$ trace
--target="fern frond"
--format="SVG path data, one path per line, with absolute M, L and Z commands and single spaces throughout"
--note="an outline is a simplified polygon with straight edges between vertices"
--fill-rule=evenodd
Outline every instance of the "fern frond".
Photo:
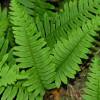
M 96 56 L 93 61 L 92 65 L 91 65 L 89 74 L 88 75 L 88 79 L 87 77 L 88 81 L 86 83 L 86 88 L 84 90 L 85 94 L 83 96 L 83 100 L 100 100 L 100 57 L 98 56 Z
M 6 87 L 1 87 L 0 90 L 0 96 L 2 93 L 2 96 L 0 97 L 1 99 L 0 100 L 14 100 L 12 99 L 21 100 L 30 100 L 28 98 L 28 94 L 26 90 L 25 89 L 21 87 L 21 83 L 18 82 L 14 85 L 10 85 L 5 88 Z M 33 100 L 34 100 L 34 99 L 33 98 Z
M 40 17 L 41 18 L 46 11 L 50 16 L 52 16 L 55 14 L 51 11 L 50 12 L 50 8 L 52 11 L 54 8 L 54 6 L 50 4 L 45 0 L 18 0 L 18 2 L 24 6 L 28 13 L 34 16 L 39 15 Z
M 6 8 L 2 10 L 0 5 L 0 39 L 2 35 L 3 37 L 5 34 L 3 33 L 7 30 L 8 26 L 8 22 L 7 13 L 7 9 Z
M 1 38 L 0 41 L 3 41 L 1 42 L 0 55 L 0 61 L 1 61 L 3 56 L 7 53 L 8 47 L 9 42 L 8 41 L 7 39 Z
M 15 67 L 17 66 L 13 66 L 11 69 L 6 63 L 5 65 L 3 65 L 2 69 L 0 71 L 0 87 L 5 86 L 6 87 L 8 85 L 13 84 L 17 81 L 17 77 L 16 68 Z
M 43 100 L 43 96 L 39 96 L 36 98 L 34 97 L 33 92 L 29 93 L 26 88 L 24 88 L 20 85 L 22 85 L 22 82 L 18 82 L 14 85 L 9 85 L 9 86 L 5 88 L 6 87 L 0 87 L 0 95 L 2 94 L 2 96 L 0 96 L 0 99 L 1 100 Z
M 16 64 L 16 62 L 15 58 L 13 54 L 13 49 L 11 49 L 8 54 L 9 54 L 7 61 L 8 66 L 12 66 Z
M 9 45 L 8 40 L 6 37 L 6 33 L 8 26 L 8 22 L 7 13 L 7 9 L 5 8 L 6 9 L 1 9 L 1 5 L 0 8 L 0 61 L 1 61 L 3 57 L 7 52 L 8 48 L 8 43 Z
M 100 14 L 100 0 L 73 0 L 75 1 L 70 1 L 70 2 L 65 4 L 64 9 L 65 10 L 61 13 L 56 15 L 53 19 L 46 15 L 45 14 L 44 19 L 43 21 L 39 20 L 38 22 L 38 19 L 36 24 L 38 29 L 38 30 L 42 32 L 43 36 L 45 36 L 47 42 L 50 48 L 53 48 L 55 43 L 58 41 L 56 40 L 60 40 L 60 37 L 63 37 L 67 39 L 68 34 L 66 33 L 73 31 L 73 29 L 75 29 L 82 26 L 85 23 L 87 23 L 87 21 L 92 20 L 95 16 Z
M 19 74 L 19 68 L 18 70 L 17 65 L 15 65 L 9 66 L 7 63 L 8 57 L 9 59 L 9 54 L 5 54 L 2 59 L 0 63 L 0 87 L 5 86 L 6 87 L 8 85 L 14 84 L 17 80 L 24 79 L 26 79 L 28 77 L 25 72 L 20 72 Z
M 35 21 L 37 27 L 37 31 L 41 32 L 41 36 L 44 38 L 47 43 L 48 46 L 52 49 L 53 48 L 55 43 L 56 43 L 56 40 L 54 34 L 55 34 L 57 33 L 53 33 L 52 30 L 56 30 L 57 31 L 55 28 L 58 26 L 55 24 L 55 17 L 51 18 L 51 16 L 50 18 L 46 12 L 43 17 L 43 18 L 42 22 L 38 16 Z M 56 17 L 56 14 L 55 15 Z M 59 20 L 58 19 L 58 21 L 59 21 Z
M 19 71 L 16 65 L 11 66 L 7 65 L 7 64 L 6 62 L 9 57 L 8 58 L 8 54 L 6 54 L 3 58 L 1 62 L 0 63 L 0 100 L 7 100 L 5 99 L 10 100 L 14 100 L 12 99 L 16 98 L 16 100 L 28 100 L 29 99 L 25 97 L 29 94 L 25 92 L 28 90 L 23 89 L 23 91 L 21 91 L 22 89 L 21 85 L 16 84 L 19 83 L 21 84 L 21 81 L 19 80 L 23 80 L 27 79 L 28 76 L 27 76 L 25 72 L 20 72 L 19 74 Z M 21 98 L 22 99 L 18 99 L 23 96 L 22 94 L 24 94 L 24 95 L 23 99 Z
M 11 53 L 7 53 L 9 54 L 5 54 L 2 59 L 0 63 L 0 100 L 7 100 L 5 99 L 9 100 L 13 100 L 16 96 L 16 98 L 20 98 L 18 96 L 20 95 L 16 93 L 20 93 L 19 92 L 21 88 L 21 86 L 19 87 L 20 86 L 16 83 L 21 83 L 20 80 L 24 80 L 28 78 L 28 76 L 25 72 L 21 71 L 23 72 L 19 72 L 19 70 L 17 66 L 14 62 L 12 63 L 13 62 L 9 62 L 9 60 L 12 61 L 10 60 L 14 61 L 11 56 Z M 21 100 L 23 99 L 15 99 L 17 100 Z M 25 97 L 23 100 L 26 100 Z M 27 93 L 25 96 L 26 98 Z M 26 93 L 25 91 L 24 93 Z
M 67 80 L 66 77 L 73 78 L 74 78 L 74 77 L 76 73 L 76 71 L 80 71 L 79 64 L 81 64 L 81 59 L 79 58 L 85 58 L 86 60 L 87 56 L 87 53 L 89 53 L 89 48 L 93 47 L 92 46 L 92 42 L 94 42 L 95 41 L 93 37 L 97 35 L 95 30 L 100 30 L 99 28 L 100 22 L 100 17 L 98 16 L 96 16 L 92 21 L 88 21 L 86 25 L 85 23 L 82 27 L 83 28 L 78 28 L 75 30 L 72 31 L 74 32 L 68 33 L 68 39 L 61 38 L 61 40 L 57 41 L 57 45 L 56 43 L 54 50 L 53 48 L 54 61 L 56 65 L 56 83 L 58 88 L 60 86 L 61 82 L 65 82 L 63 83 L 67 84 Z
M 46 43 L 42 37 L 41 39 L 41 34 L 39 33 L 37 33 L 33 20 L 27 13 L 23 7 L 23 6 L 19 4 L 16 0 L 12 0 L 11 4 L 11 8 L 12 12 L 10 12 L 11 17 L 11 21 L 14 25 L 13 30 L 14 35 L 17 46 L 14 48 L 15 50 L 14 54 L 17 56 L 16 60 L 18 64 L 19 67 L 23 69 L 25 68 L 27 69 L 26 73 L 29 73 L 29 77 L 23 84 L 23 86 L 27 88 L 29 92 L 30 92 L 34 91 L 34 95 L 37 96 L 40 94 L 44 95 L 43 94 L 45 89 L 46 89 L 50 88 L 54 86 L 54 84 L 52 84 L 54 80 L 55 74 L 55 65 L 51 62 L 50 49 L 50 48 L 46 46 Z

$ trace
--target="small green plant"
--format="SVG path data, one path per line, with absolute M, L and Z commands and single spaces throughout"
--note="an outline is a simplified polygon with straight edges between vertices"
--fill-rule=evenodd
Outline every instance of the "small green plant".
M 100 57 L 98 56 L 97 55 L 94 59 L 92 65 L 91 63 L 90 72 L 88 75 L 88 79 L 87 77 L 88 81 L 86 83 L 86 88 L 84 89 L 85 93 L 85 95 L 83 95 L 83 99 L 86 100 L 100 100 Z
M 78 0 L 67 2 L 64 5 L 63 11 L 54 13 L 50 10 L 53 6 L 44 1 L 38 0 L 11 0 L 9 10 L 6 9 L 0 10 L 0 90 L 1 100 L 43 100 L 43 97 L 46 91 L 52 89 L 61 87 L 62 83 L 67 85 L 69 81 L 68 78 L 75 78 L 76 73 L 81 70 L 79 65 L 83 63 L 81 59 L 86 59 L 88 58 L 87 54 L 90 52 L 90 48 L 93 46 L 93 42 L 95 42 L 95 37 L 97 37 L 100 30 L 100 0 Z M 100 100 L 98 99 L 92 99 L 95 100 Z M 85 99 L 88 100 L 90 99 Z

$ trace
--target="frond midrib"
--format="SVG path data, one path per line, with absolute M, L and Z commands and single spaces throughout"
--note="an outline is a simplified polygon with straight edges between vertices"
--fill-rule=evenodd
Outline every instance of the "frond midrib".
M 63 66 L 64 63 L 67 62 L 67 61 L 71 55 L 72 55 L 74 50 L 77 49 L 77 48 L 80 43 L 88 34 L 87 32 L 86 34 L 82 34 L 84 35 L 80 37 L 82 38 L 78 39 L 80 40 L 76 42 L 79 42 L 74 46 L 72 50 L 69 54 L 67 57 L 66 55 L 66 57 L 63 61 L 62 63 L 61 61 L 61 64 L 57 66 L 56 72 L 57 71 L 61 70 L 59 69 L 61 68 L 62 70 L 62 67 L 59 66 Z M 80 34 L 81 34 L 81 33 L 80 32 Z
M 41 77 L 38 71 L 36 66 L 37 64 L 35 60 L 34 53 L 33 55 L 34 50 L 32 48 L 30 43 L 31 43 L 29 38 L 27 37 L 31 37 L 27 34 L 27 29 L 25 33 L 24 31 L 25 35 L 25 36 L 27 43 L 28 48 L 29 46 L 30 55 L 32 59 L 32 61 L 33 63 L 31 64 L 35 64 L 31 67 L 34 67 L 36 71 L 37 72 L 35 72 L 38 77 L 38 81 L 41 83 L 41 87 L 45 88 L 45 87 L 41 79 Z
M 45 88 L 40 76 L 39 71 L 38 73 L 37 66 L 36 68 L 37 63 L 35 59 L 34 54 L 36 51 L 33 50 L 35 49 L 32 49 L 30 37 L 36 36 L 35 35 L 34 30 L 32 35 L 28 35 L 29 32 L 28 31 L 26 27 L 30 27 L 27 25 L 21 27 L 19 24 L 19 28 L 25 27 L 24 28 L 24 37 L 27 44 L 26 44 L 28 48 L 29 53 L 30 51 L 30 57 L 33 59 L 30 61 L 34 62 L 31 64 L 33 65 L 29 67 L 33 68 L 34 67 L 36 71 L 35 72 L 38 78 L 37 77 L 38 80 L 41 84 L 41 89 L 42 87 Z M 21 15 L 22 19 L 23 17 L 24 23 L 27 22 L 28 18 L 32 19 L 31 16 L 27 15 L 27 13 L 23 7 L 24 6 L 18 6 L 20 4 L 17 2 L 18 5 L 14 4 L 16 5 L 16 7 L 20 7 L 18 11 L 23 10 L 24 10 L 24 13 L 22 17 Z M 18 43 L 19 46 L 23 46 L 23 44 L 19 45 L 21 44 Z M 16 33 L 14 33 L 15 35 L 15 40 L 16 38 Z M 39 40 L 36 39 L 35 41 L 37 42 Z M 17 1 L 11 1 L 15 3 Z M 33 23 L 34 27 L 35 29 L 35 26 Z M 14 16 L 12 15 L 11 15 L 12 17 Z M 15 27 L 17 27 L 16 24 Z M 16 49 L 15 52 L 17 52 Z M 34 43 L 34 38 L 33 41 Z M 15 18 L 14 20 L 16 20 Z M 14 5 L 13 4 L 13 6 L 14 6 Z M 14 8 L 14 10 L 15 10 L 15 9 Z M 16 13 L 15 12 L 15 14 L 16 14 Z M 13 28 L 14 28 L 14 27 L 13 26 Z M 25 30 L 25 28 L 26 28 L 26 29 Z M 17 31 L 17 30 L 16 29 L 16 31 Z M 37 34 L 38 34 L 38 33 L 37 32 Z M 19 51 L 18 50 L 18 52 L 19 52 Z M 19 63 L 19 65 L 20 65 L 20 64 Z

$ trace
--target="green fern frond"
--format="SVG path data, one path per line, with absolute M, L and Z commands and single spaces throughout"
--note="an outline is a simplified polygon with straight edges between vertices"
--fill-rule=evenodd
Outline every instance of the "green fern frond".
M 1 42 L 0 55 L 0 61 L 1 61 L 3 56 L 7 53 L 8 47 L 9 42 L 8 41 L 7 39 L 1 38 L 0 40 L 3 42 Z
M 13 30 L 14 35 L 17 46 L 14 48 L 15 50 L 14 54 L 17 56 L 16 60 L 18 64 L 19 67 L 23 69 L 26 68 L 26 69 L 29 68 L 26 72 L 27 73 L 29 73 L 29 77 L 23 84 L 23 86 L 27 88 L 29 92 L 30 92 L 34 91 L 34 95 L 37 96 L 40 94 L 44 95 L 43 94 L 45 89 L 48 89 L 55 86 L 51 83 L 54 82 L 55 72 L 55 65 L 51 62 L 50 49 L 50 48 L 46 46 L 46 43 L 42 37 L 41 39 L 41 34 L 39 33 L 37 33 L 34 23 L 32 19 L 27 13 L 23 7 L 23 6 L 20 5 L 16 0 L 12 0 L 11 5 L 11 11 L 13 12 L 10 12 L 11 17 L 11 21 L 13 25 L 14 25 Z
M 29 76 L 24 72 L 20 72 L 19 74 L 19 68 L 18 70 L 17 65 L 15 65 L 9 66 L 7 63 L 8 57 L 9 59 L 9 54 L 5 54 L 2 59 L 0 63 L 0 87 L 6 86 L 5 87 L 8 85 L 15 84 L 16 81 L 21 79 L 25 79 Z
M 7 13 L 7 9 L 6 8 L 2 10 L 0 5 L 0 39 L 2 35 L 3 37 L 5 34 L 3 33 L 7 30 L 8 26 L 8 22 Z
M 87 23 L 87 21 L 92 20 L 95 16 L 100 14 L 100 0 L 77 0 L 79 1 L 75 0 L 74 1 L 70 1 L 70 2 L 65 4 L 64 6 L 64 10 L 60 15 L 56 17 L 56 23 L 57 27 L 56 30 L 54 30 L 52 31 L 55 36 L 56 40 L 59 39 L 60 39 L 61 36 L 66 37 L 66 33 L 73 31 L 73 29 L 75 29 L 82 26 L 84 23 Z
M 8 54 L 5 54 L 2 59 L 2 61 L 0 61 L 0 72 L 2 68 L 2 67 L 5 63 L 8 57 Z
M 92 65 L 91 65 L 89 74 L 88 75 L 88 79 L 87 77 L 88 81 L 86 83 L 86 88 L 84 90 L 85 94 L 83 96 L 83 100 L 100 100 L 100 57 L 96 56 L 93 61 Z
M 8 39 L 6 37 L 6 33 L 8 26 L 8 22 L 7 13 L 7 9 L 5 8 L 6 9 L 1 9 L 1 5 L 0 8 L 0 61 L 1 61 L 3 57 L 7 52 L 8 48 L 8 43 L 9 45 Z
M 12 66 L 16 64 L 16 62 L 15 58 L 13 54 L 13 49 L 11 49 L 8 54 L 9 54 L 7 61 L 8 66 Z
M 5 88 L 6 87 L 0 87 L 0 96 L 2 93 L 1 99 L 0 100 L 12 100 L 16 98 L 16 100 L 30 100 L 28 98 L 28 94 L 26 90 L 25 89 L 21 87 L 21 83 L 18 82 L 14 85 L 10 85 Z M 33 98 L 33 100 L 34 100 L 34 99 Z
M 45 0 L 18 0 L 19 3 L 23 5 L 29 14 L 34 16 L 39 15 L 41 19 L 43 15 L 46 11 L 50 16 L 52 16 L 55 14 L 51 11 L 50 12 L 50 8 L 52 11 L 54 8 L 54 6 L 50 4 Z
M 63 37 L 67 39 L 68 34 L 66 33 L 73 31 L 73 29 L 75 29 L 82 26 L 85 23 L 87 23 L 87 21 L 92 20 L 95 16 L 100 14 L 100 0 L 73 0 L 75 1 L 70 1 L 70 2 L 65 4 L 64 7 L 64 11 L 61 13 L 56 15 L 55 18 L 50 18 L 50 17 L 46 15 L 45 14 L 44 19 L 43 21 L 39 20 L 36 21 L 36 24 L 39 31 L 41 31 L 43 36 L 45 36 L 47 42 L 50 48 L 53 48 L 55 43 L 58 41 L 56 40 L 60 40 L 60 37 Z
M 57 33 L 53 33 L 52 30 L 56 30 L 57 31 L 55 28 L 58 26 L 55 24 L 55 17 L 51 18 L 51 16 L 50 18 L 46 12 L 43 17 L 43 18 L 42 22 L 38 16 L 35 21 L 37 27 L 37 31 L 41 32 L 41 36 L 44 38 L 47 43 L 48 46 L 52 49 L 53 48 L 55 43 L 56 43 L 56 38 L 55 40 L 54 34 L 55 34 Z M 55 15 L 56 17 L 56 14 Z M 59 21 L 59 20 L 58 19 L 58 21 Z
M 20 80 L 24 80 L 28 78 L 28 75 L 24 72 L 26 71 L 19 72 L 19 68 L 17 66 L 14 62 L 12 63 L 13 62 L 9 62 L 9 60 L 12 61 L 10 60 L 14 61 L 11 56 L 11 53 L 7 53 L 9 54 L 5 54 L 2 59 L 0 63 L 0 100 L 7 100 L 5 99 L 9 100 L 13 100 L 16 96 L 20 96 L 16 94 L 19 93 L 20 89 L 21 89 L 21 85 L 20 87 L 17 83 L 21 83 Z M 18 100 L 23 100 L 21 99 L 15 99 Z M 27 93 L 25 96 L 26 97 Z M 23 99 L 24 100 L 25 100 L 25 98 Z M 18 90 L 19 88 L 19 91 Z
M 7 64 L 5 64 L 0 71 L 0 87 L 5 86 L 6 87 L 8 85 L 13 84 L 17 81 L 17 77 L 16 68 L 15 67 L 17 66 L 13 66 L 11 69 Z
M 13 36 L 11 25 L 7 31 L 7 38 L 9 42 L 9 46 L 13 48 L 15 46 L 15 42 L 14 35 Z
M 74 32 L 68 33 L 68 40 L 63 38 L 61 38 L 61 41 L 57 41 L 57 45 L 56 43 L 54 50 L 53 48 L 54 61 L 56 65 L 56 84 L 58 88 L 61 84 L 62 81 L 63 83 L 67 84 L 67 80 L 66 77 L 73 78 L 74 78 L 74 77 L 76 73 L 76 71 L 80 71 L 79 64 L 81 64 L 81 59 L 79 58 L 85 58 L 86 60 L 87 56 L 87 53 L 89 53 L 89 48 L 93 47 L 92 46 L 92 43 L 94 40 L 93 36 L 96 36 L 97 35 L 95 31 L 99 29 L 100 31 L 99 27 L 100 23 L 100 17 L 98 16 L 96 16 L 92 21 L 88 21 L 86 25 L 85 23 L 82 27 L 82 29 L 80 28 L 78 28 L 75 30 L 72 31 Z
M 29 93 L 26 89 L 27 88 L 24 88 L 20 85 L 23 85 L 21 83 L 23 82 L 18 82 L 14 85 L 9 85 L 9 86 L 5 88 L 6 87 L 0 87 L 0 96 L 2 93 L 2 97 L 1 95 L 0 100 L 15 100 L 13 99 L 18 100 L 43 100 L 43 96 L 41 97 L 42 96 L 37 96 L 39 97 L 35 98 L 33 92 Z

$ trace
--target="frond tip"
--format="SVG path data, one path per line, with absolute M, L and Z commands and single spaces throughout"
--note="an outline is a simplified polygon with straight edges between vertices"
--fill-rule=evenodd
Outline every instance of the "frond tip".
M 90 68 L 90 73 L 88 75 L 88 79 L 87 77 L 88 81 L 86 83 L 86 88 L 84 90 L 85 94 L 83 96 L 83 100 L 100 100 L 100 57 L 96 56 L 94 59 L 92 64 Z

